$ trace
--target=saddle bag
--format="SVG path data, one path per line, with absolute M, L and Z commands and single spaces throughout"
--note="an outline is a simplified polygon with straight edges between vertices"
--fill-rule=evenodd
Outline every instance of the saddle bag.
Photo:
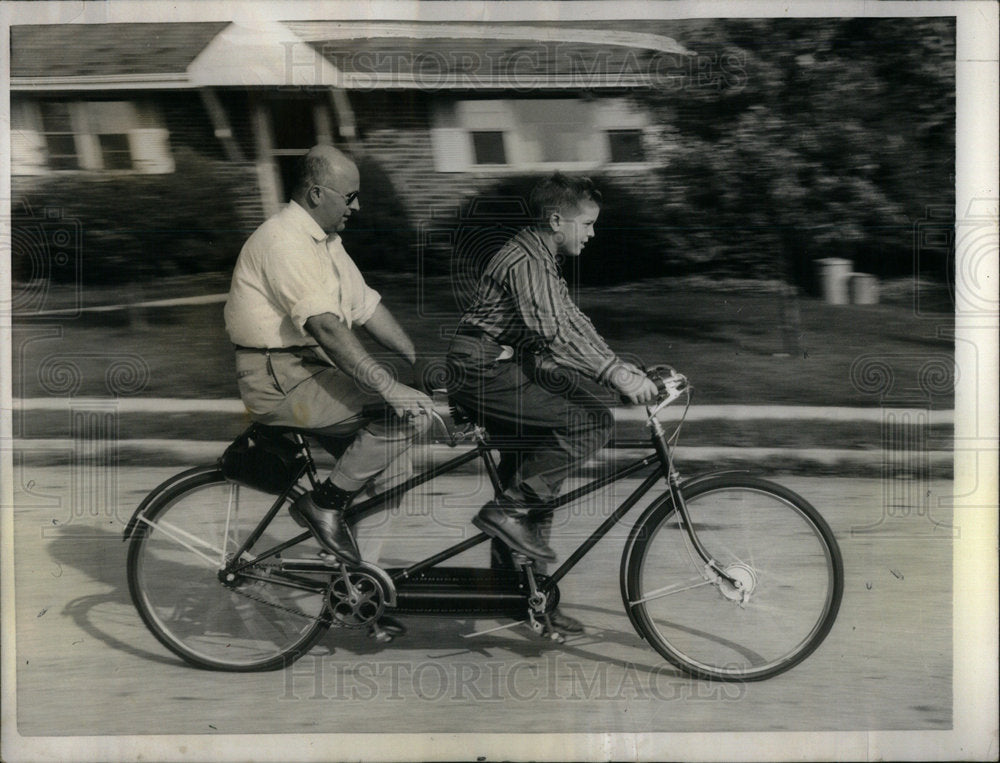
M 268 431 L 257 424 L 253 424 L 233 441 L 225 450 L 219 461 L 219 466 L 226 479 L 251 488 L 276 495 L 282 493 L 300 474 L 306 462 L 305 456 L 299 446 L 281 434 Z

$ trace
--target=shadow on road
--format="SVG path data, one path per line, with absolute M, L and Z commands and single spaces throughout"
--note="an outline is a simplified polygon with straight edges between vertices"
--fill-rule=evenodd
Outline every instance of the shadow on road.
M 378 642 L 367 636 L 366 631 L 333 628 L 317 646 L 335 654 L 338 650 L 359 658 L 391 655 L 394 650 L 400 653 L 421 652 L 429 659 L 449 660 L 473 654 L 488 658 L 510 654 L 525 659 L 541 659 L 551 653 L 578 658 L 582 661 L 606 664 L 662 677 L 685 677 L 682 672 L 657 659 L 652 650 L 647 648 L 633 631 L 585 626 L 585 633 L 569 637 L 561 644 L 536 636 L 524 625 L 515 625 L 508 629 L 468 639 L 462 636 L 491 626 L 492 622 L 458 617 L 412 615 L 401 618 L 409 629 L 407 634 L 387 644 Z M 607 652 L 631 653 L 634 649 L 655 658 L 652 664 L 637 663 L 629 659 L 609 656 Z M 620 611 L 589 605 L 575 605 L 571 608 L 599 614 L 606 622 L 608 614 L 625 616 Z M 439 652 L 452 644 L 455 651 Z M 506 623 L 499 619 L 498 626 Z
M 524 659 L 538 659 L 552 653 L 576 657 L 583 661 L 601 662 L 633 670 L 664 675 L 665 664 L 656 660 L 649 664 L 638 664 L 627 659 L 607 656 L 608 651 L 626 653 L 639 649 L 652 656 L 632 630 L 588 627 L 585 633 L 570 638 L 562 645 L 534 635 L 523 625 L 467 640 L 463 635 L 490 626 L 491 621 L 454 617 L 406 616 L 408 633 L 388 644 L 377 642 L 362 629 L 331 628 L 312 653 L 349 654 L 358 658 L 417 652 L 429 653 L 444 661 L 472 653 L 489 658 L 497 653 L 511 654 Z M 73 599 L 62 609 L 83 632 L 116 650 L 160 664 L 185 665 L 180 659 L 143 648 L 140 644 L 151 637 L 133 606 L 128 589 L 126 561 L 128 547 L 117 531 L 65 527 L 47 546 L 52 560 L 63 566 L 70 566 L 110 590 Z M 620 611 L 589 605 L 573 605 L 571 609 L 596 614 L 606 623 L 608 615 L 622 615 Z M 454 651 L 440 652 L 453 646 Z
M 176 665 L 183 664 L 178 659 L 142 648 L 137 643 L 151 638 L 132 604 L 128 589 L 126 566 L 127 544 L 123 543 L 120 532 L 88 527 L 84 532 L 79 528 L 65 527 L 58 530 L 61 534 L 47 545 L 47 550 L 53 560 L 61 566 L 69 566 L 83 573 L 96 583 L 109 587 L 110 591 L 78 597 L 68 602 L 62 610 L 83 632 L 115 649 L 143 659 L 165 664 Z M 126 613 L 127 621 L 122 618 L 123 609 Z

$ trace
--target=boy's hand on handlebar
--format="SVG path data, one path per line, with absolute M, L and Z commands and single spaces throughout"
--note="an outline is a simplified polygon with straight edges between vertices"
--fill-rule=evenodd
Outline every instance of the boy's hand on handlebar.
M 406 385 L 397 383 L 389 390 L 382 394 L 388 404 L 400 418 L 416 417 L 422 415 L 428 415 L 433 411 L 434 405 L 430 397 L 424 393 Z
M 610 381 L 613 387 L 631 404 L 647 404 L 653 402 L 657 399 L 659 392 L 655 384 L 642 370 L 630 363 L 623 363 L 611 374 Z

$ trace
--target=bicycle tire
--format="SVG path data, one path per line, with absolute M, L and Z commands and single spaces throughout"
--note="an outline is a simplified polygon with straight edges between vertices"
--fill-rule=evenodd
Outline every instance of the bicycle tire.
M 827 636 L 837 616 L 843 592 L 843 561 L 837 541 L 823 517 L 804 498 L 777 484 L 750 476 L 729 475 L 704 478 L 681 490 L 699 540 L 721 567 L 744 584 L 747 597 L 722 579 L 713 578 L 695 552 L 668 492 L 654 501 L 633 527 L 622 556 L 621 587 L 625 607 L 638 633 L 663 657 L 686 673 L 702 679 L 747 682 L 767 679 L 793 668 L 814 652 Z
M 154 498 L 138 518 L 131 537 L 126 564 L 130 596 L 145 625 L 164 646 L 190 664 L 202 668 L 233 672 L 263 671 L 286 667 L 311 649 L 329 626 L 326 598 L 323 593 L 298 591 L 267 580 L 281 580 L 281 575 L 263 565 L 251 572 L 264 580 L 243 578 L 226 583 L 219 574 L 225 557 L 231 554 L 277 498 L 225 480 L 219 469 L 211 468 L 182 479 Z M 259 543 L 271 545 L 301 532 L 283 509 L 275 517 Z

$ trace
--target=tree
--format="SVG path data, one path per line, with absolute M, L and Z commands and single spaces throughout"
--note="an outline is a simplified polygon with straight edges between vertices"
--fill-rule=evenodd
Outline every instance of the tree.
M 911 273 L 913 227 L 932 206 L 948 206 L 954 199 L 954 21 L 946 18 L 901 19 L 816 19 L 726 20 L 695 24 L 677 36 L 711 64 L 738 76 L 708 77 L 679 90 L 649 90 L 642 98 L 673 128 L 674 158 L 661 173 L 667 215 L 686 217 L 691 248 L 706 248 L 721 272 L 735 271 L 762 276 L 784 275 L 800 287 L 815 288 L 813 261 L 832 254 L 853 259 L 857 268 L 885 276 Z M 937 278 L 946 278 L 943 261 L 932 263 Z

